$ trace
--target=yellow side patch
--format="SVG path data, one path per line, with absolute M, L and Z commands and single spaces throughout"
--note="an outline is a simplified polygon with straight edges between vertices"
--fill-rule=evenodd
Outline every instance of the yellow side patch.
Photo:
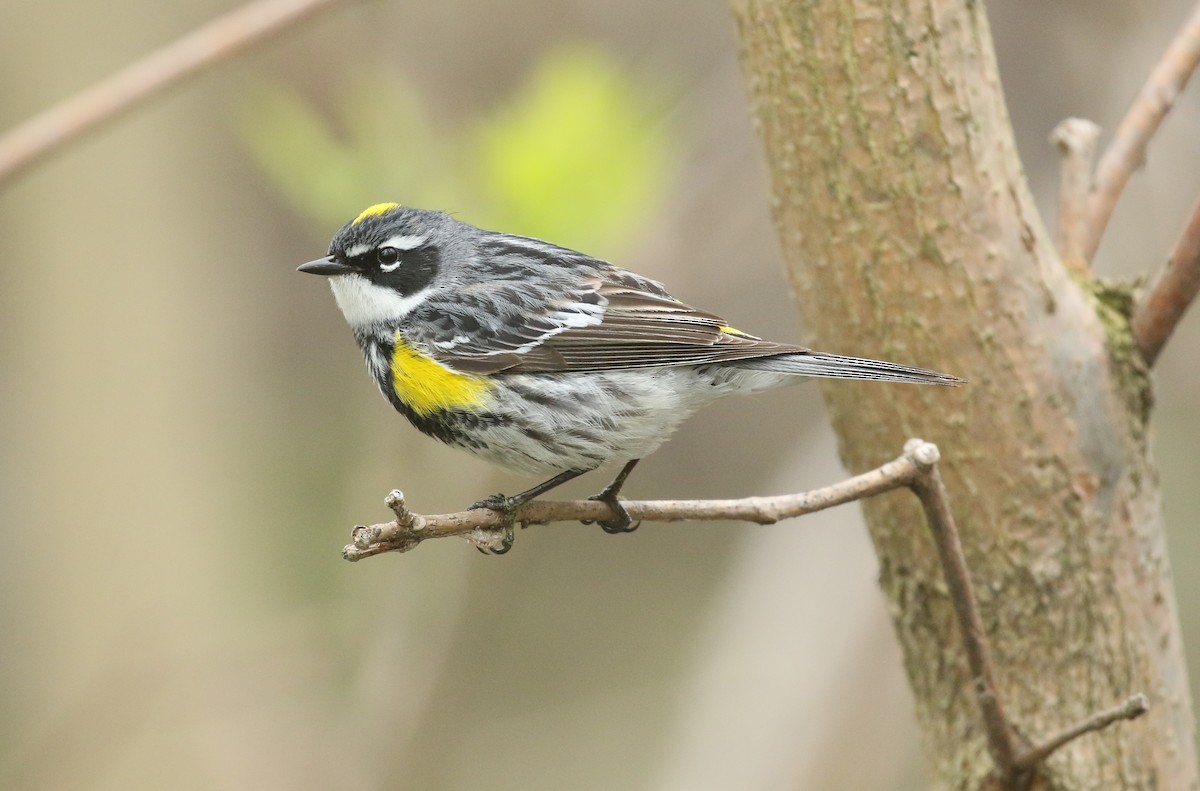
M 761 339 L 748 333 L 739 330 L 730 326 L 723 326 L 718 329 L 722 333 L 737 336 L 748 338 L 756 340 L 761 340 Z
M 488 394 L 492 386 L 485 378 L 457 373 L 443 366 L 416 350 L 397 333 L 391 365 L 392 384 L 399 399 L 420 415 L 427 416 L 446 409 L 469 409 L 481 407 L 486 403 Z
M 399 207 L 399 203 L 379 203 L 370 206 L 363 210 L 353 221 L 350 225 L 355 225 L 370 217 L 384 214 Z

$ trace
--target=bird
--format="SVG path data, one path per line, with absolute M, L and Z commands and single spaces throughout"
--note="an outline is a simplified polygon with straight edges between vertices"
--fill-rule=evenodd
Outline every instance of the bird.
M 816 377 L 957 386 L 964 379 L 931 370 L 884 361 L 819 352 L 801 346 L 765 340 L 730 326 L 721 316 L 678 301 L 662 283 L 578 251 L 530 237 L 481 229 L 443 212 L 381 202 L 368 207 L 335 232 L 325 256 L 299 266 L 297 271 L 327 277 L 333 295 L 383 396 L 421 433 L 515 471 L 551 477 L 517 495 L 496 494 L 470 505 L 512 515 L 518 507 L 569 480 L 609 463 L 624 462 L 619 474 L 593 498 L 609 505 L 615 517 L 599 521 L 606 533 L 629 532 L 637 528 L 617 495 L 637 462 L 658 448 L 685 419 L 702 406 L 728 395 L 751 393 Z M 512 544 L 509 530 L 503 552 Z

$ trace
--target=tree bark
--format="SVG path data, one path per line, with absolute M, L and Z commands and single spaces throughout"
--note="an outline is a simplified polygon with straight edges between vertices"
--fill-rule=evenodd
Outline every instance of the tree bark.
M 1081 738 L 1054 755 L 1042 771 L 1043 787 L 1059 789 L 1200 789 L 1189 693 L 1161 518 L 1156 472 L 1147 451 L 1150 385 L 1133 349 L 1121 299 L 1064 269 L 1030 197 L 1016 151 L 982 3 L 963 0 L 731 0 L 739 28 L 742 64 L 771 176 L 774 215 L 795 295 L 817 348 L 927 366 L 969 378 L 960 389 L 822 384 L 846 466 L 857 472 L 880 464 L 906 437 L 920 436 L 941 446 L 945 476 L 992 647 L 1005 710 L 1025 739 L 1037 740 L 1141 690 L 1151 699 L 1148 716 Z M 932 780 L 942 788 L 980 789 L 991 769 L 973 689 L 933 546 L 912 497 L 894 493 L 863 504 L 881 568 L 881 582 L 903 650 Z

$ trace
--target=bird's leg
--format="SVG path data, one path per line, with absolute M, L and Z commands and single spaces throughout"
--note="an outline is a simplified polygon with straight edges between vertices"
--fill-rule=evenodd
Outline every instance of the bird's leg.
M 634 522 L 618 499 L 618 495 L 628 476 L 638 463 L 640 459 L 633 459 L 626 464 L 612 481 L 599 493 L 588 498 L 608 504 L 616 513 L 616 518 L 611 520 L 600 520 L 599 524 L 606 533 L 613 534 L 635 531 L 642 522 Z
M 511 515 L 515 509 L 554 488 L 587 472 L 587 470 L 571 469 L 557 474 L 551 478 L 516 495 L 510 496 L 499 493 L 472 504 L 467 510 L 471 510 L 483 508 Z

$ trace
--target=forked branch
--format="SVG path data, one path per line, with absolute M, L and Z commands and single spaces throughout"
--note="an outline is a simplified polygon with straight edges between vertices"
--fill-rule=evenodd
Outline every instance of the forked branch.
M 1135 694 L 1120 706 L 1096 713 L 1084 721 L 1031 746 L 1023 745 L 1011 721 L 1005 713 L 1002 698 L 996 683 L 989 645 L 970 578 L 958 530 L 949 505 L 949 499 L 937 466 L 937 447 L 925 443 L 925 449 L 913 445 L 920 440 L 910 440 L 906 448 L 924 452 L 931 461 L 919 468 L 919 474 L 910 486 L 922 503 L 940 560 L 974 682 L 974 691 L 984 724 L 989 752 L 994 763 L 996 780 L 1002 791 L 1027 791 L 1032 788 L 1040 766 L 1054 752 L 1079 737 L 1104 728 L 1120 720 L 1137 718 L 1148 709 L 1148 702 L 1142 693 Z
M 1148 144 L 1200 62 L 1200 2 L 1141 87 L 1092 175 L 1089 170 L 1099 129 L 1089 121 L 1072 118 L 1062 121 L 1050 136 L 1062 155 L 1058 226 L 1059 251 L 1065 266 L 1078 274 L 1086 275 L 1119 197 L 1135 170 L 1143 165 Z M 1200 293 L 1200 205 L 1198 201 L 1166 265 L 1153 284 L 1137 302 L 1130 322 L 1133 339 L 1146 364 L 1152 366 L 1187 309 Z
M 1023 743 L 1004 711 L 987 640 L 949 500 L 938 469 L 939 451 L 934 444 L 915 439 L 907 441 L 902 456 L 877 468 L 834 485 L 802 493 L 735 500 L 622 501 L 631 518 L 649 521 L 704 521 L 737 520 L 766 525 L 907 486 L 921 501 L 938 554 L 974 680 L 974 692 L 981 712 L 996 782 L 1003 791 L 1025 791 L 1031 787 L 1040 765 L 1058 749 L 1077 738 L 1121 720 L 1134 718 L 1148 710 L 1145 696 L 1136 694 L 1119 707 L 1102 711 L 1032 747 Z M 595 501 L 533 501 L 507 515 L 484 509 L 432 516 L 415 514 L 408 509 L 402 493 L 395 489 L 385 500 L 397 517 L 392 523 L 355 527 L 352 543 L 343 549 L 345 559 L 356 560 L 389 551 L 409 551 L 425 539 L 460 535 L 483 550 L 507 551 L 514 522 L 523 526 L 563 521 L 596 521 L 617 516 L 607 504 Z

